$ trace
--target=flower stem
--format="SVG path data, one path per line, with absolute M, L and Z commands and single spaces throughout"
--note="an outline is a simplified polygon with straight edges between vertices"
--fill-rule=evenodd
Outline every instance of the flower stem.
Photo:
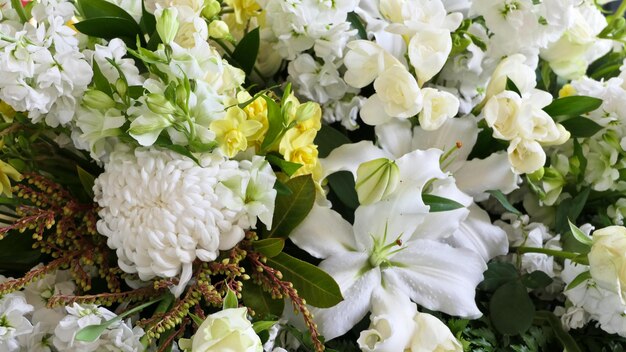
M 522 246 L 515 249 L 518 254 L 531 253 L 539 253 L 570 260 L 577 263 L 588 265 L 588 260 L 587 256 L 579 253 L 563 251 L 552 249 L 543 248 L 537 247 L 526 247 Z

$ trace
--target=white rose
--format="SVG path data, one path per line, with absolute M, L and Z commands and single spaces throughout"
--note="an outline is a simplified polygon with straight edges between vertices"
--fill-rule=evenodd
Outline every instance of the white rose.
M 201 324 L 193 338 L 192 343 L 192 351 L 197 352 L 222 351 L 255 352 L 262 352 L 263 349 L 261 341 L 254 331 L 251 323 L 247 318 L 247 307 L 226 309 L 208 316 L 206 320 Z
M 523 54 L 514 54 L 502 60 L 496 68 L 487 87 L 485 100 L 505 90 L 507 80 L 507 76 L 514 83 L 522 94 L 531 90 L 536 84 L 536 78 L 535 71 L 529 66 L 525 64 L 526 58 Z
M 419 84 L 422 85 L 436 75 L 443 67 L 447 60 L 452 48 L 452 42 L 450 33 L 447 29 L 435 28 L 426 28 L 414 34 L 409 42 L 407 50 L 411 65 L 414 67 L 418 78 Z
M 443 125 L 448 118 L 452 118 L 458 113 L 459 107 L 459 101 L 457 97 L 450 93 L 430 88 L 425 88 L 422 90 L 423 98 L 423 108 L 419 115 L 420 126 L 427 131 L 434 131 Z
M 564 133 L 558 127 L 550 115 L 549 115 L 542 109 L 552 102 L 552 95 L 544 91 L 533 89 L 530 94 L 524 96 L 517 119 L 519 128 L 519 135 L 523 138 L 535 140 L 541 143 L 553 143 L 561 140 Z M 568 133 L 566 136 L 569 137 Z
M 592 237 L 593 243 L 590 251 L 588 255 L 590 267 L 590 272 L 592 277 L 600 287 L 617 293 L 623 300 L 626 292 L 626 228 L 621 226 L 610 226 L 594 232 Z
M 379 74 L 383 72 L 388 67 L 395 65 L 400 65 L 399 61 L 388 53 L 381 47 L 377 44 L 366 40 L 356 40 L 346 44 L 350 50 L 345 54 L 344 63 L 347 69 L 343 79 L 350 85 L 356 88 L 361 88 L 368 85 L 377 78 Z
M 532 173 L 545 165 L 546 156 L 544 151 L 540 144 L 534 140 L 530 140 L 519 138 L 517 138 L 512 141 L 507 150 L 509 160 L 515 172 L 520 174 L 525 173 Z
M 437 318 L 427 313 L 418 313 L 414 318 L 416 325 L 416 330 L 411 341 L 409 351 L 414 352 L 462 352 L 463 350 L 461 345 L 453 335 L 447 326 Z
M 520 111 L 522 103 L 522 99 L 517 93 L 509 91 L 503 91 L 498 94 L 491 97 L 487 102 L 482 113 L 487 125 L 493 129 L 493 136 L 498 139 L 511 140 L 518 136 L 517 116 Z
M 381 73 L 374 83 L 376 94 L 372 95 L 364 104 L 361 111 L 361 117 L 365 123 L 372 125 L 376 125 L 384 123 L 393 117 L 404 118 L 408 118 L 415 115 L 421 110 L 423 97 L 416 80 L 403 66 L 398 65 L 394 65 Z

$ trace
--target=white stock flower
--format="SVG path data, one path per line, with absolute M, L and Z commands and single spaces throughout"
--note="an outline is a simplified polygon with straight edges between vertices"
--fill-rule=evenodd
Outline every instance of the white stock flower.
M 34 309 L 38 310 L 46 307 L 49 298 L 55 295 L 70 295 L 74 293 L 75 285 L 68 270 L 61 270 L 53 273 L 47 274 L 38 280 L 26 286 L 24 290 L 24 294 L 29 304 L 33 305 Z M 30 270 L 36 270 L 41 266 L 39 265 Z
M 215 260 L 220 250 L 228 249 L 243 238 L 244 230 L 237 223 L 242 213 L 227 208 L 217 194 L 216 189 L 223 174 L 239 167 L 237 161 L 227 161 L 217 154 L 205 154 L 200 159 L 201 166 L 195 164 L 192 160 L 174 152 L 156 149 L 139 148 L 132 152 L 121 150 L 112 153 L 103 173 L 96 180 L 94 191 L 96 200 L 102 208 L 99 213 L 98 230 L 108 238 L 107 244 L 116 251 L 120 268 L 129 273 L 137 273 L 143 281 L 156 277 L 179 277 L 179 285 L 173 290 L 178 296 L 191 278 L 191 265 L 196 258 L 205 261 Z
M 20 350 L 18 339 L 28 335 L 32 333 L 33 329 L 31 322 L 24 316 L 33 311 L 33 306 L 28 304 L 23 294 L 19 292 L 14 292 L 3 296 L 0 300 L 0 350 L 8 352 L 15 352 Z
M 340 99 L 347 93 L 348 86 L 340 76 L 338 68 L 334 63 L 326 61 L 322 64 L 316 62 L 314 58 L 308 54 L 301 54 L 294 60 L 290 62 L 288 66 L 289 80 L 294 83 L 295 89 L 298 94 L 321 104 Z
M 198 328 L 192 340 L 191 346 L 191 350 L 195 352 L 226 351 L 249 352 L 262 352 L 263 348 L 261 340 L 254 330 L 251 323 L 246 316 L 248 311 L 246 307 L 236 308 L 226 309 L 210 315 L 205 320 Z
M 99 67 L 103 75 L 111 84 L 116 84 L 115 83 L 119 77 L 119 72 L 121 70 L 130 86 L 138 85 L 142 85 L 144 80 L 139 74 L 139 70 L 136 66 L 133 59 L 125 58 L 127 54 L 127 48 L 125 43 L 119 38 L 114 38 L 105 45 L 96 44 L 92 54 L 92 59 Z M 110 63 L 109 59 L 116 63 L 117 68 Z
M 419 114 L 419 120 L 421 128 L 428 131 L 432 131 L 437 129 L 443 125 L 447 119 L 452 118 L 458 113 L 459 105 L 459 100 L 453 95 L 447 92 L 429 88 L 422 89 L 423 99 L 423 106 L 422 110 Z
M 112 324 L 102 333 L 98 339 L 92 342 L 76 341 L 75 337 L 79 330 L 87 326 L 100 324 L 117 316 L 114 313 L 105 308 L 94 305 L 80 305 L 75 303 L 71 306 L 67 306 L 66 310 L 68 314 L 60 321 L 54 330 L 53 346 L 60 351 L 75 352 L 92 352 L 104 350 L 111 350 L 127 352 L 138 352 L 143 351 L 143 347 L 140 342 L 140 338 L 144 335 L 144 331 L 139 327 L 132 328 L 129 321 L 118 321 Z
M 338 101 L 330 101 L 326 104 L 322 106 L 323 118 L 328 123 L 340 122 L 347 130 L 354 130 L 358 128 L 357 118 L 360 110 L 366 98 L 358 95 L 351 96 L 350 98 L 349 95 Z
M 374 82 L 374 87 L 377 93 L 369 97 L 369 98 L 363 105 L 361 112 L 361 118 L 367 124 L 372 125 L 376 125 L 384 123 L 394 117 L 406 119 L 415 115 L 421 110 L 423 97 L 417 82 L 407 69 L 399 65 L 394 65 L 383 71 Z
M 518 133 L 518 121 L 517 117 L 521 107 L 522 99 L 517 93 L 510 91 L 502 91 L 496 95 L 492 96 L 487 102 L 482 112 L 484 118 L 488 126 L 493 129 L 493 137 L 506 140 L 511 140 L 517 137 Z

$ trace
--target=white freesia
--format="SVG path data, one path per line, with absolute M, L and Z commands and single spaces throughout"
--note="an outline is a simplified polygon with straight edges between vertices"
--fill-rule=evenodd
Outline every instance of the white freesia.
M 361 88 L 366 86 L 373 82 L 386 68 L 396 65 L 401 65 L 399 61 L 376 43 L 364 40 L 355 40 L 347 44 L 349 50 L 346 55 L 344 61 L 347 70 L 344 76 L 346 83 L 356 88 Z
M 507 78 L 513 82 L 522 94 L 531 90 L 536 85 L 535 72 L 533 68 L 525 64 L 526 58 L 520 54 L 516 54 L 505 58 L 498 65 L 492 75 L 487 87 L 485 99 L 488 99 L 495 95 L 500 93 L 505 90 Z
M 434 29 L 428 28 L 420 31 L 415 34 L 408 43 L 408 54 L 410 62 L 416 72 L 419 84 L 422 85 L 436 75 L 443 67 L 447 60 L 452 48 L 452 40 L 450 36 L 450 32 L 446 29 Z
M 263 347 L 260 338 L 254 331 L 251 323 L 247 317 L 247 307 L 226 309 L 210 315 L 205 320 L 198 328 L 192 340 L 190 348 L 194 352 L 225 351 L 250 352 L 263 352 Z
M 428 131 L 432 131 L 437 129 L 443 125 L 447 119 L 454 117 L 458 113 L 459 105 L 459 100 L 453 95 L 447 92 L 429 88 L 422 89 L 423 99 L 423 106 L 422 110 L 419 114 L 419 120 L 421 128 Z
M 520 174 L 527 173 L 531 173 L 539 169 L 544 166 L 546 159 L 546 155 L 541 145 L 537 141 L 520 138 L 515 138 L 508 147 L 507 152 L 509 157 L 509 161 L 515 172 Z
M 482 112 L 484 118 L 488 126 L 493 129 L 493 136 L 500 139 L 509 140 L 516 138 L 519 132 L 518 121 L 517 117 L 521 108 L 522 103 L 522 99 L 517 93 L 510 91 L 502 91 L 496 95 L 492 96 L 487 102 Z
M 374 86 L 376 93 L 369 98 L 364 104 L 361 110 L 361 117 L 366 124 L 373 125 L 377 125 L 385 122 L 394 117 L 401 118 L 408 118 L 415 115 L 421 110 L 423 96 L 415 78 L 403 66 L 395 65 L 383 71 L 380 75 L 374 82 Z

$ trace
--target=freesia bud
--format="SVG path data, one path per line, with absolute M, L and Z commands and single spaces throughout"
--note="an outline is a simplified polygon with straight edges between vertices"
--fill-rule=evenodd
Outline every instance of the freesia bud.
M 98 90 L 90 90 L 85 93 L 83 99 L 83 103 L 86 107 L 99 110 L 106 110 L 115 107 L 115 102 L 110 96 L 103 92 Z
M 177 19 L 178 11 L 175 7 L 171 7 L 164 9 L 159 9 L 155 11 L 156 21 L 156 27 L 157 31 L 163 43 L 168 44 L 172 42 L 175 38 L 179 27 L 179 23 Z
M 221 39 L 226 37 L 230 34 L 228 26 L 225 22 L 220 20 L 215 20 L 217 21 L 212 21 L 209 25 L 208 29 L 209 33 L 209 36 L 216 39 Z
M 221 6 L 219 2 L 215 0 L 206 0 L 203 8 L 202 13 L 203 16 L 208 19 L 212 18 L 217 15 L 218 15 L 221 10 Z
M 385 158 L 380 158 L 363 163 L 358 167 L 357 172 L 356 190 L 360 204 L 365 205 L 374 203 L 393 193 L 397 187 L 399 182 L 399 169 L 395 162 Z

